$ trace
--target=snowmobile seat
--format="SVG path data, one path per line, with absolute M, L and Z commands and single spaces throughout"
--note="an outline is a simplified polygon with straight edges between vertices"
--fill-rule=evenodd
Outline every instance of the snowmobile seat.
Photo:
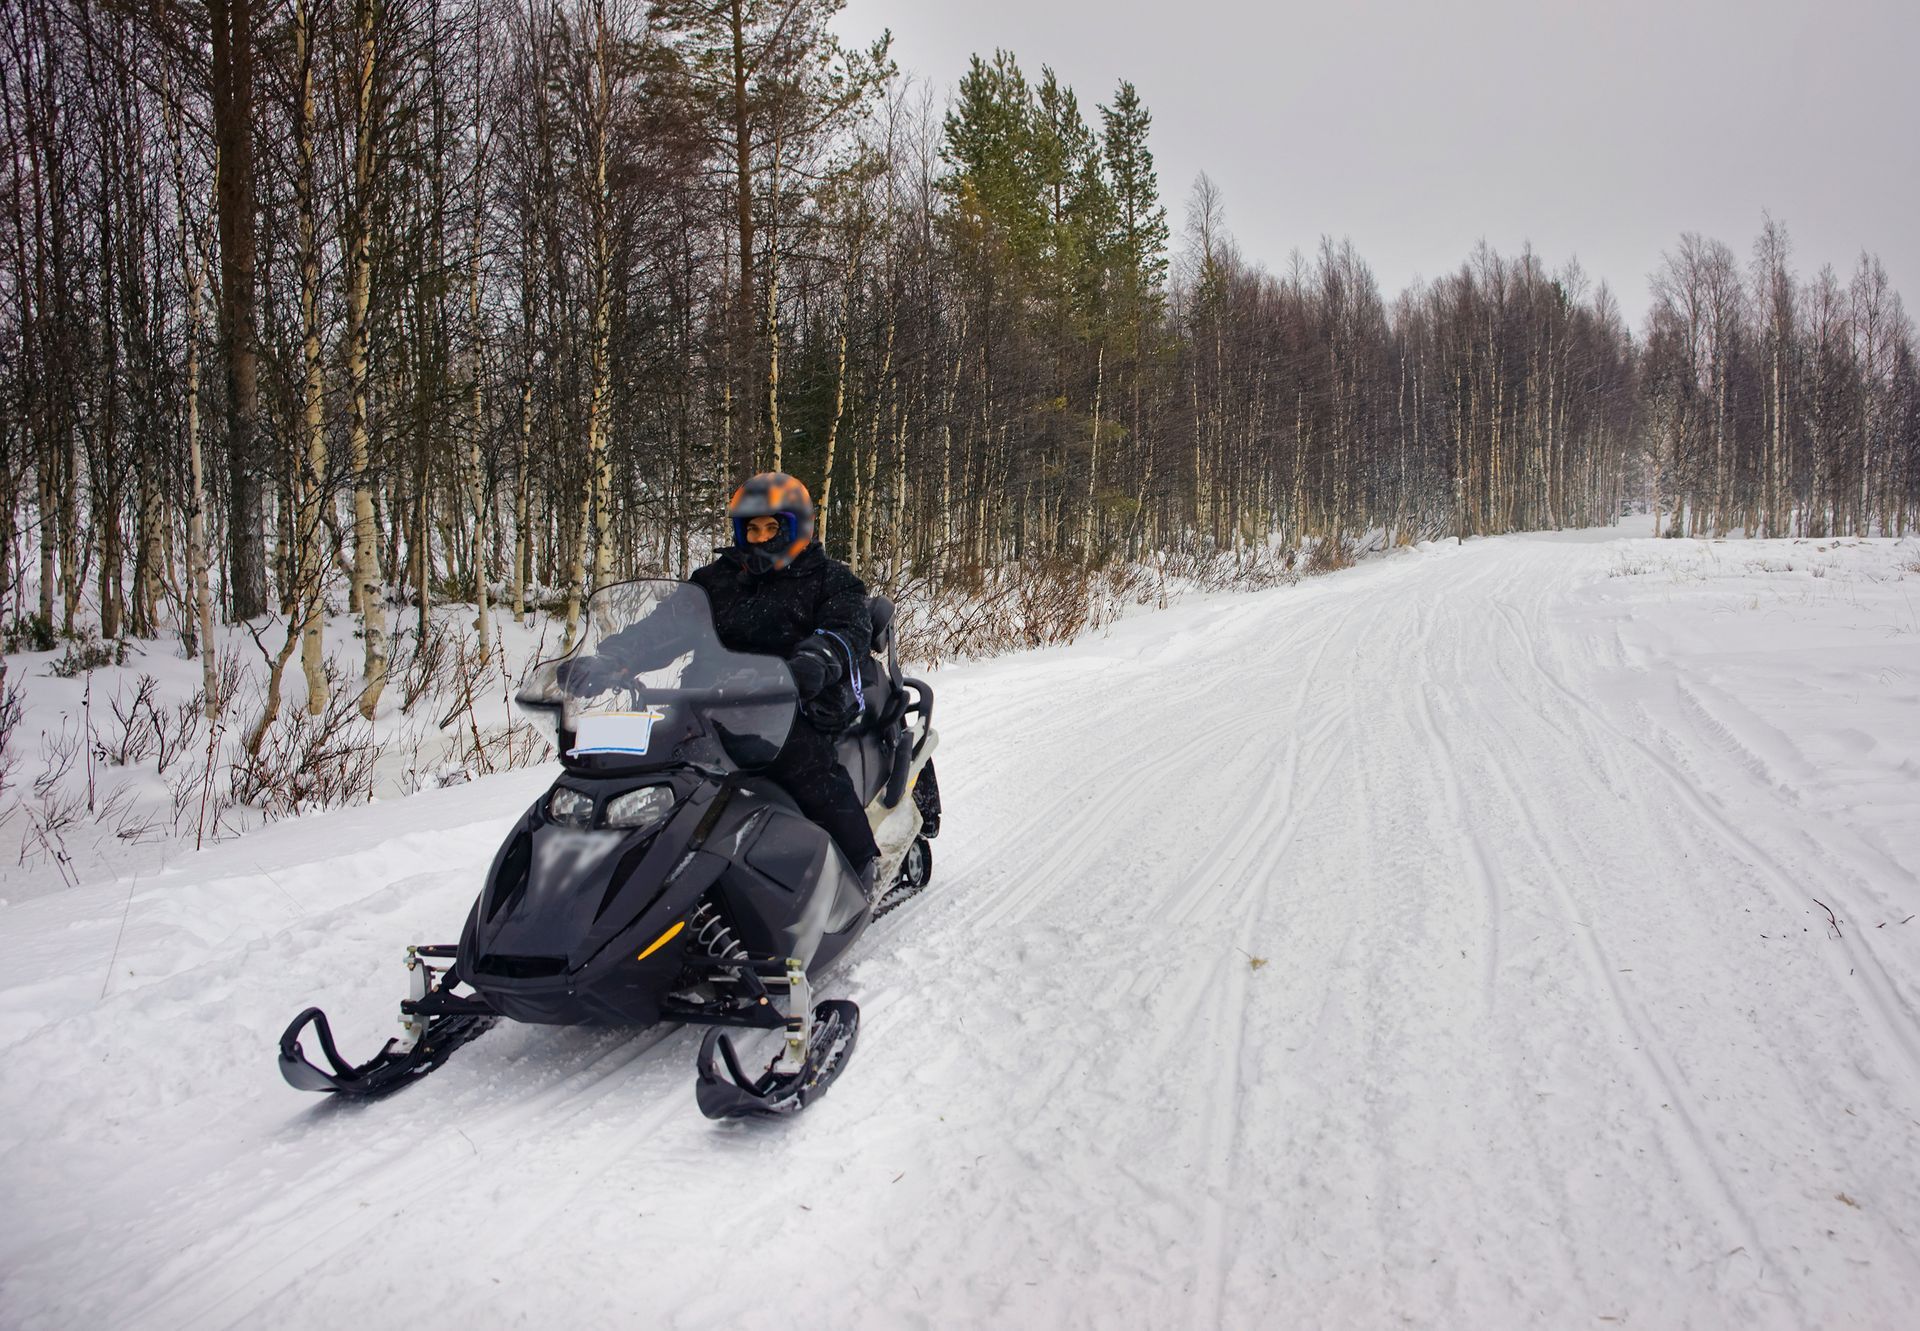
M 862 680 L 865 687 L 866 706 L 855 728 L 887 735 L 895 728 L 906 710 L 907 701 L 894 641 L 895 607 L 888 597 L 877 595 L 869 598 L 868 606 L 872 630 L 870 651 L 875 660 L 862 663 Z
M 885 788 L 890 775 L 894 745 L 886 741 L 881 732 L 863 727 L 839 738 L 836 744 L 836 756 L 848 773 L 863 807 L 870 804 Z
M 850 776 L 863 804 L 869 804 L 886 788 L 895 763 L 895 754 L 908 697 L 900 673 L 893 640 L 895 606 L 886 596 L 871 596 L 868 605 L 872 627 L 871 656 L 859 664 L 866 703 L 861 715 L 836 744 L 838 757 Z
M 884 656 L 892 645 L 892 630 L 896 612 L 894 604 L 885 595 L 876 595 L 868 599 L 868 604 L 871 626 L 871 651 L 874 656 Z

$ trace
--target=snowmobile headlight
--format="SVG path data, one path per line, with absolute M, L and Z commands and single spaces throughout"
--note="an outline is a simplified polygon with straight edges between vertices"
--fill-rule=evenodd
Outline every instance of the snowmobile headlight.
M 606 825 L 611 828 L 628 829 L 652 828 L 665 821 L 675 803 L 672 787 L 661 785 L 649 785 L 624 793 L 609 801 L 606 813 Z
M 594 801 L 590 795 L 563 786 L 554 788 L 549 800 L 549 813 L 554 822 L 562 825 L 586 829 L 592 825 Z

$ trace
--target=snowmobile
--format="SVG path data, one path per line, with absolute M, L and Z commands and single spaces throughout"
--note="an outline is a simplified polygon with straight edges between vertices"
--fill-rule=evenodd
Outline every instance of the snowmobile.
M 880 853 L 870 891 L 825 831 L 802 815 L 784 791 L 756 773 L 775 759 L 797 715 L 799 696 L 783 659 L 728 651 L 715 634 L 705 591 L 690 583 L 647 579 L 604 588 L 591 597 L 584 636 L 566 656 L 538 664 L 514 699 L 561 755 L 562 773 L 507 834 L 456 945 L 409 946 L 399 1034 L 367 1063 L 346 1064 L 320 1008 L 300 1012 L 280 1039 L 279 1069 L 294 1088 L 355 1097 L 381 1096 L 428 1074 L 503 1017 L 526 1023 L 602 1025 L 701 1024 L 710 1027 L 697 1056 L 696 1102 L 710 1119 L 792 1115 L 823 1094 L 845 1068 L 859 1033 L 859 1008 L 848 1000 L 813 1001 L 813 985 L 876 919 L 916 896 L 928 883 L 942 810 L 934 770 L 933 690 L 900 672 L 888 600 L 873 597 L 874 644 L 860 721 L 839 742 L 839 754 L 864 798 Z M 778 1053 L 757 1077 L 744 1072 L 729 1027 L 777 1032 Z M 592 652 L 619 633 L 620 657 Z M 307 1057 L 308 1031 L 327 1067 Z M 643 644 L 645 660 L 633 669 L 632 644 Z

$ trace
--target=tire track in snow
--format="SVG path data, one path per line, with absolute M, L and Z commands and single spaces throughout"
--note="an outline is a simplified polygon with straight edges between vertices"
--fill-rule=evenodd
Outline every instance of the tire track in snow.
M 447 1131 L 445 1121 L 460 1122 L 476 1100 L 487 1106 L 483 1137 L 509 1142 L 536 1120 L 549 1133 L 555 1116 L 574 1117 L 621 1089 L 627 1074 L 649 1051 L 680 1031 L 678 1026 L 646 1028 L 621 1041 L 596 1031 L 585 1063 L 545 1086 L 499 1106 L 497 1078 L 489 1078 L 451 1104 L 424 1099 L 398 1117 L 390 1112 L 396 1100 L 356 1104 L 324 1100 L 300 1116 L 348 1128 L 371 1118 L 384 1118 L 377 1144 L 346 1158 L 353 1163 L 312 1172 L 294 1186 L 210 1231 L 168 1265 L 181 1268 L 170 1278 L 163 1269 L 141 1297 L 145 1317 L 157 1326 L 187 1329 L 214 1323 L 237 1325 L 252 1323 L 258 1310 L 280 1290 L 337 1259 L 387 1216 L 366 1203 L 367 1196 L 428 1196 L 436 1179 L 460 1169 L 478 1146 Z M 664 1121 L 686 1097 L 661 1096 L 644 1117 Z M 190 1254 L 202 1248 L 222 1254 L 217 1262 L 190 1261 Z M 536 1028 L 549 1039 L 565 1037 Z
M 1829 878 L 1820 884 L 1802 883 L 1799 890 L 1811 889 L 1823 897 L 1832 892 L 1843 924 L 1854 924 L 1877 913 L 1884 917 L 1906 909 L 1881 891 L 1861 861 L 1871 861 L 1889 879 L 1903 882 L 1910 891 L 1920 883 L 1913 871 L 1865 840 L 1854 828 L 1818 808 L 1806 807 L 1798 788 L 1784 777 L 1776 776 L 1771 763 L 1706 706 L 1697 686 L 1683 678 L 1676 681 L 1681 713 L 1695 732 L 1705 735 L 1701 744 L 1689 745 L 1672 727 L 1657 719 L 1649 720 L 1670 740 L 1677 757 L 1670 760 L 1678 777 L 1692 786 L 1690 767 L 1678 754 L 1721 751 L 1736 785 L 1744 783 L 1765 804 L 1784 800 L 1792 806 L 1791 828 L 1802 850 L 1823 867 L 1835 864 L 1834 849 L 1844 843 L 1853 853 L 1839 865 L 1849 871 L 1844 886 Z M 1893 1006 L 1920 1028 L 1920 1015 L 1891 976 L 1885 977 Z M 1872 910 L 1862 910 L 1846 896 L 1856 890 L 1872 898 Z M 1790 877 L 1779 855 L 1768 854 L 1784 884 Z M 1802 781 L 1818 778 L 1810 769 L 1800 774 Z M 1782 897 L 1783 904 L 1795 904 L 1790 897 Z M 1726 825 L 1736 826 L 1729 815 Z
M 1239 1117 L 1244 1111 L 1239 1062 L 1251 1031 L 1246 1019 L 1249 968 L 1237 954 L 1248 946 L 1251 927 L 1261 904 L 1259 877 L 1243 876 L 1232 881 L 1233 893 L 1224 908 L 1237 904 L 1242 911 L 1231 941 L 1236 952 L 1212 967 L 1182 969 L 1182 955 L 1137 959 L 1126 969 L 1130 979 L 1117 994 L 1102 994 L 1099 1000 L 1128 1012 L 1153 1012 L 1158 1039 L 1135 1056 L 1158 1079 L 1201 1088 L 1193 1095 L 1207 1130 L 1198 1152 L 1206 1181 L 1200 1219 L 1204 1241 L 1196 1271 L 1197 1289 L 1217 1289 L 1221 1278 L 1205 1254 L 1225 1252 L 1225 1203 L 1232 1189 Z M 1289 840 L 1336 766 L 1323 762 L 1278 825 L 1241 815 L 1233 820 L 1239 831 L 1233 842 L 1216 847 L 1208 862 L 1183 879 L 1189 898 L 1186 914 L 1142 909 L 1136 917 L 1171 924 L 1193 920 L 1200 906 L 1209 905 L 1217 915 L 1223 906 L 1217 893 L 1192 890 L 1208 884 L 1222 866 L 1249 860 L 1266 864 Z M 1036 1079 L 1028 1068 L 1021 1101 L 1043 1106 L 1057 1104 L 1065 1087 L 1090 1081 L 1097 1075 L 1101 1052 L 1097 1045 L 1085 1042 Z M 1166 1059 L 1175 1048 L 1192 1048 L 1192 1035 L 1203 1026 L 1215 1032 L 1216 1057 L 1198 1077 L 1179 1076 Z M 1290 781 L 1290 768 L 1269 763 L 1266 790 L 1249 798 L 1250 809 Z M 1330 719 L 1307 738 L 1324 746 L 1334 727 Z M 1199 1013 L 1213 1000 L 1210 1017 L 1203 1023 Z M 1121 1082 L 1136 1080 L 1123 1068 Z M 1175 1206 L 1191 1198 L 1168 1198 Z M 1235 782 L 1235 789 L 1259 789 Z
M 1448 804 L 1452 762 L 1421 714 L 1424 692 L 1442 678 L 1461 688 L 1471 681 L 1439 630 L 1459 621 L 1435 615 L 1435 590 L 1443 591 L 1450 609 L 1488 576 L 1481 568 L 1429 569 L 1397 598 L 1395 619 L 1386 632 L 1369 629 L 1370 669 L 1348 677 L 1354 712 L 1368 721 L 1350 748 L 1357 783 L 1347 854 L 1364 864 L 1371 915 L 1363 927 L 1374 945 L 1361 952 L 1361 976 L 1344 982 L 1357 1006 L 1349 1038 L 1358 1061 L 1350 1073 L 1356 1098 L 1350 1127 L 1328 1120 L 1308 1156 L 1343 1148 L 1364 1170 L 1351 1185 L 1368 1203 L 1350 1223 L 1364 1227 L 1368 1273 L 1400 1307 L 1457 1300 L 1459 1281 L 1473 1278 L 1472 1266 L 1429 1275 L 1440 1238 L 1409 1233 L 1399 1219 L 1410 1209 L 1454 1201 L 1438 1160 L 1476 1161 L 1479 1176 L 1503 1164 L 1454 1110 L 1467 1091 L 1454 1064 L 1433 1059 L 1430 1050 L 1467 1044 L 1492 1016 L 1491 976 L 1498 970 L 1499 900 L 1474 879 L 1471 844 L 1463 853 L 1461 839 L 1477 831 Z M 1454 987 L 1445 964 L 1449 938 L 1471 944 L 1477 955 L 1472 978 Z M 1460 1221 L 1478 1230 L 1485 1222 L 1472 1215 Z
M 1580 714 L 1607 731 L 1642 758 L 1686 809 L 1715 833 L 1725 848 L 1769 884 L 1781 907 L 1803 911 L 1805 891 L 1767 851 L 1737 827 L 1665 757 L 1639 737 L 1619 727 L 1546 667 L 1523 616 L 1507 602 L 1495 601 L 1537 675 L 1559 695 L 1572 703 Z M 1910 1078 L 1920 1078 L 1920 1017 L 1894 984 L 1875 951 L 1858 940 L 1856 931 L 1837 940 L 1868 998 L 1865 1010 L 1884 1042 L 1901 1052 Z M 1837 986 L 1850 977 L 1840 975 L 1838 965 L 1822 954 Z M 1843 909 L 1857 919 L 1850 900 L 1839 898 Z
M 1224 1327 L 1227 1284 L 1239 1260 L 1238 1236 L 1229 1230 L 1227 1204 L 1234 1180 L 1243 1176 L 1244 1123 L 1255 1111 L 1243 1076 L 1254 1026 L 1249 1017 L 1254 966 L 1250 948 L 1254 926 L 1273 898 L 1254 891 L 1257 879 L 1245 873 L 1226 898 L 1241 911 L 1232 947 L 1248 959 L 1246 967 L 1229 960 L 1227 985 L 1217 986 L 1218 998 L 1210 1025 L 1223 1033 L 1212 1069 L 1204 1149 L 1208 1164 L 1200 1253 L 1203 1265 L 1196 1278 L 1190 1323 L 1202 1327 Z M 1296 836 L 1304 811 L 1313 808 L 1342 766 L 1328 741 L 1357 715 L 1352 688 L 1355 671 L 1345 672 L 1344 706 L 1329 709 L 1309 727 L 1291 726 L 1286 764 L 1275 766 L 1253 809 L 1281 807 L 1285 813 L 1255 848 L 1251 863 L 1276 867 Z M 1327 656 L 1363 608 L 1373 612 L 1358 640 L 1364 644 L 1396 598 L 1387 592 L 1375 592 L 1371 605 L 1356 605 L 1320 643 L 1305 671 L 1291 711 L 1296 718 L 1312 704 Z M 1176 917 L 1185 917 L 1220 894 L 1207 886 L 1208 869 L 1176 909 Z M 1237 861 L 1255 841 L 1253 820 L 1242 820 L 1248 831 L 1239 850 L 1221 859 L 1222 869 Z M 1305 790 L 1300 789 L 1301 757 L 1309 757 Z
M 1352 639 L 1346 631 L 1357 615 L 1386 606 L 1386 597 L 1364 596 L 1295 616 L 1294 630 L 1278 635 L 1261 625 L 1252 636 L 1265 650 L 1258 662 L 1238 661 L 1236 675 L 1265 679 L 1279 665 L 1301 677 L 1286 703 L 1232 714 L 1223 723 L 1191 733 L 1176 749 L 1155 752 L 1155 781 L 1181 791 L 1230 834 L 1211 843 L 1204 858 L 1151 896 L 1114 895 L 1114 923 L 1124 930 L 1136 922 L 1160 933 L 1181 932 L 1181 923 L 1241 914 L 1230 937 L 1244 950 L 1268 878 L 1243 866 L 1271 866 L 1339 765 L 1331 744 L 1343 715 L 1334 709 L 1303 726 L 1296 717 L 1319 696 L 1327 655 Z M 1254 1034 L 1246 1021 L 1248 970 L 1237 953 L 1227 953 L 1224 962 L 1194 967 L 1192 949 L 1139 953 L 1125 968 L 1121 989 L 1096 991 L 1099 1005 L 1135 1014 L 1158 1039 L 1151 1049 L 1134 1049 L 1131 1063 L 1104 1069 L 1098 1040 L 1081 1040 L 1063 1060 L 1022 1068 L 1020 1101 L 1050 1121 L 1071 1086 L 1092 1084 L 1115 1073 L 1121 1084 L 1140 1083 L 1142 1066 L 1149 1082 L 1180 1085 L 1206 1131 L 1196 1149 L 1175 1147 L 1208 1180 L 1196 1229 L 1224 1235 L 1226 1207 L 1232 1204 L 1240 1093 L 1237 1060 Z M 1029 871 L 1042 886 L 984 918 L 991 922 L 1028 920 L 1044 908 L 1084 909 L 1087 882 L 1117 881 L 1087 849 L 1097 843 L 1124 849 L 1139 818 L 1127 819 L 1123 807 L 1074 844 L 1081 849 L 1060 857 L 1062 869 L 1077 868 L 1077 876 L 1042 876 L 1046 863 Z M 1212 1058 L 1190 1073 L 1169 1063 L 1169 1052 L 1195 1047 L 1191 1035 L 1202 1028 L 1213 1033 Z M 1229 1257 L 1224 1238 L 1195 1254 L 1194 1287 L 1217 1290 L 1220 1280 L 1207 1256 Z M 1220 740 L 1231 733 L 1247 736 L 1229 764 L 1219 761 Z M 1286 757 L 1277 762 L 1260 742 L 1275 731 L 1284 735 Z M 1195 1201 L 1191 1188 L 1162 1197 L 1178 1209 Z M 1318 641 L 1310 660 L 1292 646 L 1309 633 Z M 923 918 L 922 934 L 952 924 L 952 916 L 938 922 Z M 1286 811 L 1279 820 L 1259 816 L 1272 807 Z M 1290 789 L 1290 802 L 1274 798 Z
M 1699 1101 L 1689 1104 L 1707 1149 L 1760 1128 L 1776 1169 L 1816 1191 L 1836 1174 L 1867 1184 L 1876 1168 L 1885 1169 L 1886 1145 L 1866 1123 L 1877 1116 L 1891 1124 L 1894 1136 L 1904 1136 L 1919 1085 L 1903 1065 L 1904 1040 L 1889 1037 L 1887 1012 L 1877 1008 L 1870 975 L 1862 969 L 1863 986 L 1852 982 L 1824 940 L 1812 948 L 1830 980 L 1819 1000 L 1775 1012 L 1771 1038 L 1751 1040 L 1740 1054 L 1748 1070 L 1738 1083 L 1760 1114 L 1719 1111 L 1714 1129 L 1707 1132 Z M 1726 876 L 1724 886 L 1750 891 L 1757 878 L 1785 913 L 1797 915 L 1789 865 L 1765 850 L 1758 837 L 1783 834 L 1817 846 L 1807 823 L 1822 817 L 1785 802 L 1770 789 L 1758 798 L 1767 811 L 1752 835 L 1736 825 L 1678 764 L 1666 759 L 1649 741 L 1615 723 L 1548 666 L 1534 629 L 1543 588 L 1531 619 L 1516 604 L 1501 602 L 1501 623 L 1532 686 L 1578 704 L 1560 712 L 1577 731 L 1613 742 L 1595 747 L 1607 786 L 1634 808 L 1644 826 L 1665 832 L 1672 848 L 1654 862 L 1732 865 L 1741 872 Z M 1798 1259 L 1795 1194 L 1781 1187 L 1778 1176 L 1747 1184 L 1763 1188 L 1757 1208 L 1742 1207 L 1757 1230 L 1762 1220 L 1795 1259 L 1790 1266 L 1773 1257 L 1771 1270 L 1786 1283 L 1802 1324 L 1819 1324 L 1845 1296 L 1830 1284 L 1801 1291 L 1808 1267 Z M 1714 913 L 1683 892 L 1669 903 L 1691 911 L 1702 961 L 1714 957 L 1726 907 Z M 1836 1029 L 1845 1046 L 1833 1048 L 1827 1079 L 1809 1083 L 1806 1065 L 1786 1051 L 1834 1042 Z M 1920 1256 L 1908 1238 L 1889 1244 L 1882 1235 L 1875 1256 L 1905 1269 L 1908 1283 L 1920 1272 Z M 1726 757 L 1725 767 L 1750 784 L 1754 775 L 1738 758 Z M 1726 1163 L 1740 1173 L 1751 1173 L 1750 1157 L 1735 1153 Z M 1891 1079 L 1875 1075 L 1891 1045 Z M 1695 1048 L 1710 1075 L 1719 1055 Z M 1504 683 L 1517 694 L 1523 686 L 1509 673 Z M 1662 1046 L 1676 1077 L 1686 1082 L 1671 1054 Z M 1855 1116 L 1856 1096 L 1867 1096 L 1868 1104 Z M 1743 983 L 1737 972 L 1721 982 Z M 1787 1142 L 1806 1143 L 1797 1150 L 1784 1149 Z M 1641 780 L 1651 766 L 1657 780 Z
M 1062 813 L 1073 819 L 1070 831 L 1056 838 L 1040 859 L 1020 871 L 1020 876 L 965 915 L 963 927 L 978 930 L 996 928 L 1004 922 L 1022 923 L 1043 907 L 1053 904 L 1069 883 L 1068 868 L 1086 870 L 1090 847 L 1129 844 L 1116 830 L 1140 824 L 1123 816 L 1126 805 L 1139 800 L 1158 801 L 1161 787 L 1144 785 L 1137 775 L 1150 770 L 1161 783 L 1177 780 L 1177 774 L 1216 756 L 1222 739 L 1239 733 L 1249 738 L 1241 753 L 1249 751 L 1273 721 L 1299 711 L 1299 699 L 1292 703 L 1229 714 L 1212 724 L 1194 730 L 1169 750 L 1150 737 L 1100 768 L 1071 793 L 1056 800 L 1007 838 L 1005 845 L 1016 847 L 1032 843 L 1041 829 L 1057 824 Z M 1269 644 L 1271 657 L 1283 660 L 1294 643 L 1315 629 L 1311 605 L 1280 644 Z M 1140 681 L 1132 692 L 1163 699 L 1177 692 L 1152 678 Z M 1342 628 L 1360 608 L 1333 603 L 1329 609 L 1339 614 Z M 1143 913 L 1154 914 L 1165 908 L 1168 893 L 1150 897 Z M 1069 812 L 1076 793 L 1090 787 L 1096 792 Z M 956 881 L 951 896 L 965 896 L 970 885 Z
M 1761 1237 L 1758 1225 L 1727 1177 L 1702 1122 L 1703 1115 L 1674 1059 L 1622 988 L 1617 968 L 1594 928 L 1579 926 L 1584 911 L 1568 887 L 1564 866 L 1581 858 L 1560 834 L 1549 832 L 1542 824 L 1527 793 L 1517 787 L 1509 772 L 1528 769 L 1531 755 L 1551 751 L 1550 741 L 1528 748 L 1512 736 L 1505 719 L 1539 721 L 1540 697 L 1523 694 L 1499 671 L 1495 671 L 1517 705 L 1496 716 L 1484 696 L 1463 691 L 1461 695 L 1477 714 L 1462 728 L 1468 733 L 1496 738 L 1507 754 L 1484 765 L 1503 806 L 1519 814 L 1518 830 L 1574 930 L 1589 989 L 1602 1001 L 1618 1043 L 1636 1056 L 1627 1060 L 1643 1101 L 1643 1121 L 1653 1126 L 1665 1155 L 1706 1210 L 1718 1213 L 1722 1227 L 1760 1262 L 1762 1271 L 1780 1273 L 1785 1269 Z M 1684 1147 L 1675 1144 L 1658 1109 L 1667 1108 L 1678 1118 Z M 1570 773 L 1581 769 L 1577 762 L 1560 769 Z M 1803 1322 L 1805 1309 L 1794 1305 Z
M 1201 864 L 1189 869 L 1160 895 L 1122 902 L 1130 917 L 1159 925 L 1190 921 L 1211 896 L 1210 887 L 1221 866 L 1241 856 L 1261 825 L 1251 814 L 1266 805 L 1275 789 L 1291 780 L 1292 767 L 1284 775 L 1248 747 L 1242 751 L 1248 766 L 1269 774 L 1265 788 L 1235 778 L 1223 782 L 1228 791 L 1245 793 L 1227 821 L 1238 830 L 1231 842 L 1214 844 Z M 1091 844 L 1125 845 L 1125 839 L 1114 834 L 1115 824 L 1133 825 L 1116 817 L 1090 821 L 1090 831 L 1072 838 L 1066 851 L 1048 855 L 1031 875 L 1051 888 L 990 902 L 987 908 L 960 925 L 971 932 L 997 926 L 1005 918 L 1019 923 L 1068 894 L 1068 881 L 1051 870 L 1081 857 L 1084 871 L 1084 849 Z M 1273 718 L 1296 714 L 1310 691 L 1310 678 L 1292 703 L 1253 713 L 1236 714 L 1223 723 L 1195 732 L 1176 749 L 1162 753 L 1158 761 L 1171 781 L 1195 762 L 1218 780 L 1222 772 L 1211 760 L 1221 735 L 1257 728 Z M 1149 993 L 1166 991 L 1172 960 L 1157 965 L 1136 966 L 1122 993 L 1127 1003 L 1136 1003 Z M 1324 784 L 1333 767 L 1325 764 L 1305 800 L 1297 800 L 1271 838 L 1277 845 L 1292 837 L 1299 811 Z M 1303 741 L 1296 730 L 1290 739 L 1289 758 L 1296 766 L 1302 743 L 1325 743 L 1338 718 L 1329 717 L 1311 728 Z M 1191 1017 L 1213 987 L 1211 974 L 1196 976 L 1186 988 L 1173 992 L 1191 995 L 1191 1003 L 1181 1002 L 1177 1009 Z M 1081 1074 L 1092 1053 L 1085 1051 L 1061 1066 L 1049 1083 L 1056 1087 Z M 1183 1036 L 1190 1022 L 1182 1020 L 1166 1025 L 1163 1041 Z M 1343 628 L 1363 606 L 1345 607 L 1339 623 Z M 1316 670 L 1333 636 L 1327 634 L 1310 670 Z M 1102 803 L 1109 809 L 1123 801 L 1117 798 Z
M 1503 937 L 1507 931 L 1511 896 L 1498 859 L 1490 851 L 1461 779 L 1460 749 L 1436 715 L 1433 700 L 1467 692 L 1466 682 L 1482 673 L 1483 662 L 1470 660 L 1466 627 L 1475 620 L 1456 611 L 1443 621 L 1452 638 L 1445 643 L 1437 630 L 1443 625 L 1431 599 L 1420 606 L 1418 652 L 1430 667 L 1410 686 L 1404 711 L 1417 722 L 1422 736 L 1440 759 L 1438 778 L 1454 837 L 1465 839 L 1464 866 L 1475 884 L 1485 917 L 1481 987 L 1482 1026 L 1489 1030 L 1508 1029 L 1516 1019 L 1500 1002 L 1501 975 L 1505 964 Z M 1562 1286 L 1593 1298 L 1567 1225 L 1571 1207 L 1564 1188 L 1544 1169 L 1545 1157 L 1532 1130 L 1532 1115 L 1510 1098 L 1500 1107 L 1513 1114 L 1534 1149 L 1518 1163 L 1533 1191 L 1553 1204 L 1554 1221 L 1548 1228 L 1548 1240 Z M 1451 591 L 1459 600 L 1478 595 L 1498 574 L 1490 567 Z M 1477 1133 L 1472 1145 L 1486 1172 L 1516 1166 L 1501 1159 Z M 1442 659 L 1443 646 L 1452 648 L 1445 657 L 1454 687 L 1448 692 L 1436 689 L 1434 664 Z M 1483 732 L 1470 726 L 1462 732 L 1470 739 Z
M 1429 697 L 1433 687 L 1430 679 L 1421 681 L 1414 689 L 1414 708 L 1431 751 L 1439 756 L 1440 781 L 1452 819 L 1464 838 L 1466 867 L 1488 916 L 1482 980 L 1482 998 L 1489 1018 L 1498 1008 L 1498 975 L 1501 963 L 1501 935 L 1504 910 L 1503 891 L 1488 856 L 1475 821 L 1471 818 L 1457 775 L 1458 760 L 1452 744 L 1434 720 Z
M 1920 876 L 1822 807 L 1808 804 L 1804 790 L 1819 785 L 1821 773 L 1781 734 L 1714 685 L 1680 677 L 1673 682 L 1679 713 L 1701 743 L 1691 744 L 1671 726 L 1651 716 L 1649 722 L 1663 733 L 1682 773 L 1692 772 L 1682 755 L 1717 749 L 1760 802 L 1784 800 L 1794 806 L 1794 830 L 1802 852 L 1818 860 L 1830 857 L 1836 841 L 1851 849 L 1851 885 L 1873 898 L 1874 910 L 1884 915 L 1900 911 L 1920 886 Z M 1787 755 L 1763 753 L 1722 711 L 1744 714 L 1744 724 L 1767 731 L 1778 746 L 1789 750 Z M 1885 896 L 1876 880 L 1875 874 L 1906 886 L 1908 895 L 1897 900 Z M 1816 837 L 1808 824 L 1817 824 L 1820 835 Z

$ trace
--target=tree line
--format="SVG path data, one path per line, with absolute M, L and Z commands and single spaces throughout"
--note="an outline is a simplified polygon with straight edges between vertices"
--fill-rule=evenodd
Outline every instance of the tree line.
M 1920 493 L 1920 373 L 1916 373 L 1914 328 L 1878 257 L 1864 253 L 1847 281 L 1827 265 L 1809 282 L 1795 275 L 1786 227 L 1768 217 L 1745 265 L 1725 243 L 1687 233 L 1653 276 L 1654 299 L 1640 361 L 1646 408 L 1642 434 L 1657 515 L 1664 485 L 1668 516 L 1662 527 L 1673 534 L 1722 534 L 1733 528 L 1768 537 L 1906 533 Z
M 1920 499 L 1920 390 L 1912 327 L 1877 260 L 1803 282 L 1772 220 L 1744 265 L 1727 246 L 1688 234 L 1662 262 L 1642 336 L 1579 267 L 1478 249 L 1458 270 L 1389 298 L 1352 246 L 1329 241 L 1271 271 L 1239 253 L 1217 188 L 1202 176 L 1173 236 L 1152 155 L 1150 110 L 1127 81 L 1090 107 L 1046 67 L 1032 78 L 1009 52 L 975 58 L 944 100 L 896 69 L 886 38 L 862 47 L 837 36 L 840 0 L 18 0 L 0 17 L 0 183 L 7 205 L 0 268 L 0 586 L 14 623 L 211 642 L 215 619 L 271 620 L 272 685 L 297 652 L 316 713 L 328 694 L 318 629 L 330 610 L 360 620 L 359 707 L 379 707 L 393 635 L 440 598 L 477 602 L 483 652 L 492 600 L 517 617 L 548 603 L 573 627 L 589 587 L 622 576 L 683 573 L 707 557 L 726 492 L 753 469 L 793 470 L 814 488 L 824 541 L 878 585 L 963 593 L 1007 566 L 1080 571 L 1163 552 L 1312 547 L 1325 561 L 1380 540 L 1602 523 L 1641 501 L 1674 533 L 1812 534 L 1903 531 Z

